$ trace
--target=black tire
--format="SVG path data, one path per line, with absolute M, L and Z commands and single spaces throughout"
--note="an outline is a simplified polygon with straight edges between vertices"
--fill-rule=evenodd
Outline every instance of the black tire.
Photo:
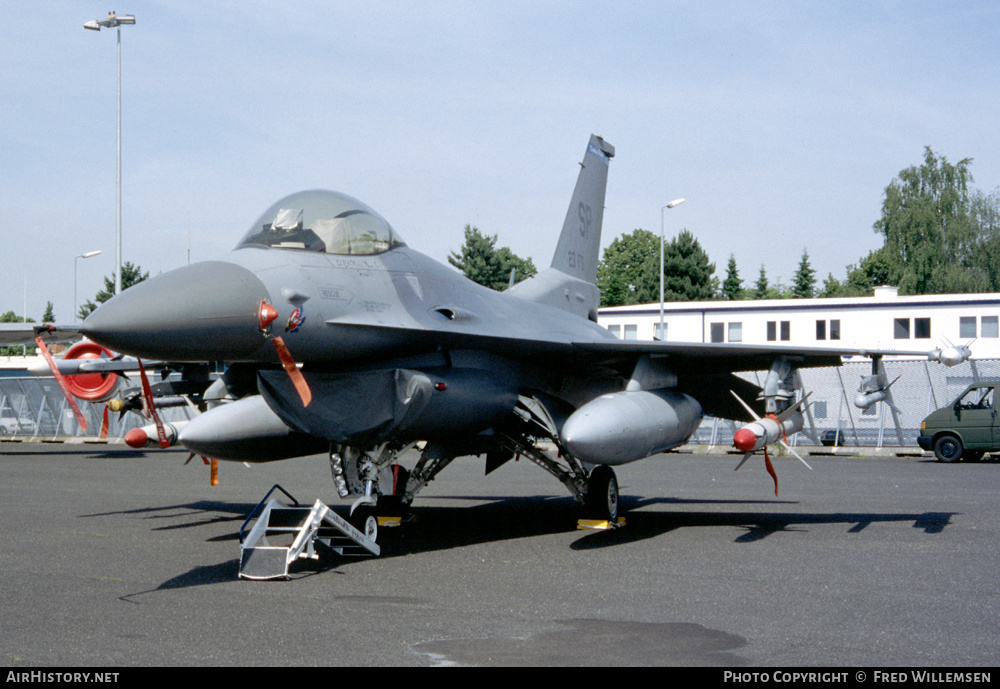
M 587 481 L 586 509 L 588 518 L 606 520 L 613 522 L 618 519 L 619 493 L 616 475 L 610 467 L 605 465 L 600 465 L 594 469 Z
M 956 436 L 948 434 L 941 436 L 934 441 L 934 454 L 939 461 L 947 463 L 957 462 L 962 458 L 964 450 L 961 440 Z
M 979 462 L 982 458 L 986 452 L 979 450 L 965 450 L 962 455 L 963 461 L 968 462 Z
M 367 537 L 372 543 L 377 543 L 378 533 L 379 530 L 376 509 L 370 505 L 360 505 L 354 511 L 348 520 L 350 524 Z

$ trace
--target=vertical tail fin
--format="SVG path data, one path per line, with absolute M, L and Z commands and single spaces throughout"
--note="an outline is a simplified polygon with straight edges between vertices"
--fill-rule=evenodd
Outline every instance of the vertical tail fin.
M 600 299 L 600 292 L 596 285 L 609 159 L 614 156 L 614 148 L 600 137 L 592 135 L 589 142 L 551 266 L 537 275 L 510 287 L 507 292 L 519 298 L 545 304 L 568 311 L 595 322 Z
M 614 147 L 596 135 L 591 135 L 569 208 L 564 223 L 551 267 L 565 274 L 592 284 L 596 282 L 607 179 L 610 158 L 615 154 Z

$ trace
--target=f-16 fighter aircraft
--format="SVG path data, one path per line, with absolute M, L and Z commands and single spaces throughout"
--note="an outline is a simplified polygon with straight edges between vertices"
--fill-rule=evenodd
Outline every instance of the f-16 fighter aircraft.
M 608 169 L 615 148 L 598 136 L 591 136 L 550 268 L 500 293 L 482 287 L 412 249 L 386 220 L 359 200 L 332 191 L 305 191 L 279 200 L 255 221 L 226 261 L 196 263 L 142 282 L 100 306 L 78 329 L 93 342 L 142 360 L 186 364 L 226 362 L 226 372 L 203 393 L 204 412 L 179 429 L 179 443 L 196 453 L 220 459 L 259 463 L 328 451 L 335 483 L 342 496 L 359 496 L 353 511 L 370 519 L 378 509 L 407 507 L 421 488 L 457 457 L 485 454 L 487 473 L 516 456 L 526 457 L 555 476 L 594 517 L 614 520 L 618 515 L 618 485 L 612 466 L 635 461 L 683 444 L 696 430 L 704 414 L 727 418 L 745 417 L 742 400 L 755 401 L 760 414 L 738 434 L 737 446 L 749 454 L 801 428 L 799 367 L 840 365 L 842 355 L 883 354 L 853 350 L 722 344 L 620 341 L 597 323 L 599 291 L 595 285 Z M 964 361 L 970 353 L 964 349 L 931 352 L 929 357 L 949 363 Z M 736 376 L 733 372 L 769 370 L 763 390 Z M 398 464 L 404 450 L 420 456 L 409 471 Z

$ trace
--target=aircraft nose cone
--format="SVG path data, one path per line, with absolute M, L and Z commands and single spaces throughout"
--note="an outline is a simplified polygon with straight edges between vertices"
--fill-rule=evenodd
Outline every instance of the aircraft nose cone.
M 238 360 L 249 355 L 265 344 L 259 328 L 259 304 L 268 294 L 264 285 L 254 273 L 236 264 L 218 261 L 198 263 L 138 283 L 111 299 L 88 316 L 79 330 L 90 339 L 115 351 L 142 358 L 177 361 Z

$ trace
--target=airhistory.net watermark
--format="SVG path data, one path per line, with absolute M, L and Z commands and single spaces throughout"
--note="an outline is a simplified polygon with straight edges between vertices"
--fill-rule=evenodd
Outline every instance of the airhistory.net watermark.
M 17 671 L 11 670 L 6 673 L 6 683 L 13 683 L 117 683 L 120 672 L 63 672 L 41 671 Z

